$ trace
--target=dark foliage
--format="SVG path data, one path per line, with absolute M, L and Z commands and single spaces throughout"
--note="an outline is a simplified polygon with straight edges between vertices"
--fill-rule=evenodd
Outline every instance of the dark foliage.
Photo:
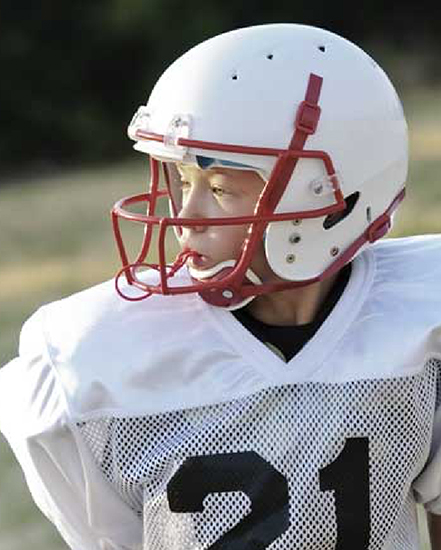
M 0 0 L 0 65 L 3 69 L 0 84 L 0 173 L 19 167 L 50 167 L 126 156 L 131 150 L 124 132 L 135 108 L 146 99 L 152 84 L 169 63 L 191 46 L 217 33 L 242 26 L 268 22 L 295 21 L 327 28 L 361 44 L 380 43 L 395 51 L 435 51 L 439 40 L 436 17 L 430 17 L 423 4 L 400 4 L 400 9 L 386 8 L 384 2 L 373 0 L 360 7 L 344 2 L 295 3 L 286 1 L 270 2 L 194 0 L 190 3 L 179 0 L 90 0 L 86 1 L 46 0 L 19 3 L 8 0 Z M 440 78 L 438 61 L 430 76 Z

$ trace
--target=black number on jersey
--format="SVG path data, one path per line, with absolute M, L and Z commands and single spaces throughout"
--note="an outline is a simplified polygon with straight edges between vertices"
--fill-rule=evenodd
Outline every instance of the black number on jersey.
M 287 479 L 272 466 L 255 452 L 243 452 L 191 457 L 186 459 L 167 486 L 167 493 L 170 511 L 180 513 L 203 512 L 203 499 L 211 493 L 242 491 L 251 499 L 251 512 L 207 550 L 264 550 L 289 528 L 289 492 Z M 368 548 L 370 533 L 369 464 L 368 438 L 348 438 L 341 452 L 333 462 L 319 471 L 320 491 L 334 491 L 336 509 L 337 535 L 335 550 L 364 550 Z
M 369 485 L 369 455 L 368 438 L 351 438 L 346 440 L 344 447 L 336 459 L 327 466 L 319 471 L 320 491 L 334 491 L 337 526 L 337 539 L 335 550 L 368 549 L 370 534 L 370 508 Z
M 211 493 L 235 491 L 243 491 L 251 500 L 251 513 L 224 535 L 215 543 L 208 550 L 264 550 L 289 527 L 289 492 L 286 478 L 255 452 L 236 453 L 194 457 L 186 459 L 169 483 L 167 489 L 168 499 L 170 510 L 174 512 L 203 512 L 203 498 Z

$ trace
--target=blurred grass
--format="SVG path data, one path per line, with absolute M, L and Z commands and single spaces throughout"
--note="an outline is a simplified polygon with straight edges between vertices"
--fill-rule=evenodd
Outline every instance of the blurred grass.
M 45 178 L 32 178 L 28 181 L 18 180 L 0 188 L 0 366 L 16 354 L 20 325 L 41 304 L 64 296 L 112 276 L 118 266 L 116 252 L 111 236 L 109 211 L 113 203 L 124 195 L 139 192 L 145 177 L 145 161 L 139 157 L 137 162 L 91 170 L 78 170 Z M 6 443 L 1 439 L 0 450 L 0 550 L 24 550 L 31 546 L 36 550 L 59 550 L 67 548 L 52 525 L 46 521 L 32 502 L 21 472 Z
M 17 342 L 17 332 L 21 323 L 37 306 L 91 285 L 112 276 L 118 267 L 116 249 L 112 239 L 109 212 L 113 203 L 123 195 L 139 192 L 145 178 L 145 161 L 84 171 L 80 170 L 43 179 L 37 178 L 31 182 L 17 181 L 0 189 L 0 364 L 14 354 Z
M 133 162 L 86 170 L 75 170 L 68 173 L 10 181 L 0 187 L 0 366 L 15 355 L 20 327 L 26 318 L 40 305 L 112 277 L 119 266 L 110 227 L 109 211 L 113 203 L 123 196 L 141 192 L 146 175 L 145 159 L 135 154 Z M 392 236 L 426 233 L 441 232 L 441 185 L 439 180 L 441 171 L 441 89 L 425 89 L 412 89 L 404 94 L 403 101 L 410 128 L 411 158 L 407 198 L 396 220 Z M 6 444 L 2 441 L 0 448 L 1 491 L 0 496 L 0 550 L 23 550 L 32 544 L 34 550 L 59 550 L 66 548 L 50 524 L 44 520 L 32 503 L 21 474 Z

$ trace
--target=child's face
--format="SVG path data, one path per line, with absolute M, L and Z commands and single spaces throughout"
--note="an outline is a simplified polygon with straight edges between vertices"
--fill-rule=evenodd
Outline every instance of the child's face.
M 178 164 L 177 168 L 182 182 L 182 208 L 179 214 L 179 218 L 215 218 L 251 215 L 264 185 L 263 179 L 254 171 L 223 168 L 216 168 L 204 170 L 192 165 Z M 225 260 L 237 259 L 240 254 L 242 245 L 246 236 L 248 225 L 232 226 L 202 226 L 184 227 L 180 240 L 181 248 L 188 248 L 198 253 L 199 257 L 191 259 L 191 267 L 202 270 L 208 269 Z

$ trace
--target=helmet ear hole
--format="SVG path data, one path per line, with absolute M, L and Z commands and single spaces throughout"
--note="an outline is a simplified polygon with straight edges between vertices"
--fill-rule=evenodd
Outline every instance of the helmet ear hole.
M 328 215 L 323 222 L 323 226 L 325 230 L 330 229 L 336 225 L 344 219 L 351 213 L 359 199 L 361 193 L 357 191 L 345 198 L 346 206 L 345 210 Z

